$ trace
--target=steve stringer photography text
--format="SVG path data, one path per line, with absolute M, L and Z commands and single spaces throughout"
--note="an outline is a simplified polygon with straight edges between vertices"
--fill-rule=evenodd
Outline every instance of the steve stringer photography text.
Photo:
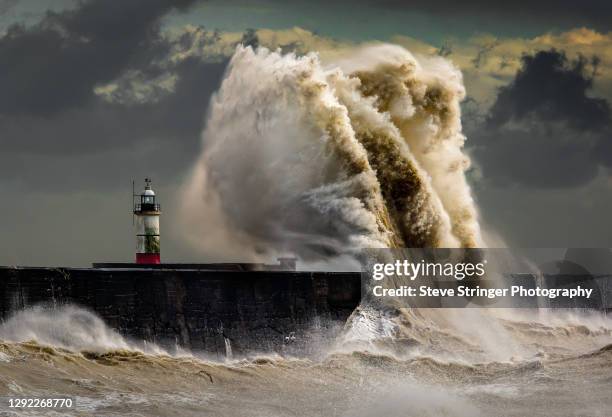
M 593 292 L 593 288 L 584 288 L 579 285 L 571 288 L 542 288 L 538 286 L 531 288 L 520 285 L 512 285 L 508 287 L 503 287 L 503 282 L 494 285 L 489 281 L 487 286 L 473 285 L 459 285 L 455 288 L 440 288 L 437 284 L 439 279 L 453 278 L 458 281 L 469 280 L 470 284 L 474 284 L 486 276 L 486 261 L 475 263 L 468 262 L 464 263 L 417 262 L 413 263 L 407 260 L 397 260 L 391 263 L 376 263 L 372 266 L 371 277 L 377 284 L 371 287 L 372 294 L 376 297 L 479 297 L 491 299 L 506 297 L 542 297 L 552 299 L 563 297 L 571 299 L 576 298 L 590 298 Z M 416 278 L 429 279 L 422 285 L 413 285 Z M 402 281 L 408 280 L 407 285 L 401 285 Z M 387 282 L 386 278 L 394 278 Z

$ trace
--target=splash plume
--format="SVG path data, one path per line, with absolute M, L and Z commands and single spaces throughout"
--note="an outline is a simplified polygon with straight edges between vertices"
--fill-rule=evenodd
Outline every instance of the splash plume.
M 477 213 L 464 174 L 470 161 L 461 150 L 465 139 L 461 132 L 459 104 L 464 95 L 460 72 L 444 59 L 417 59 L 400 46 L 378 45 L 359 50 L 335 62 L 323 63 L 315 53 L 301 56 L 239 46 L 230 62 L 222 86 L 212 101 L 203 137 L 202 154 L 186 189 L 185 219 L 194 240 L 209 255 L 233 251 L 252 258 L 279 253 L 293 253 L 305 260 L 353 254 L 363 247 L 472 247 L 483 245 L 477 220 Z

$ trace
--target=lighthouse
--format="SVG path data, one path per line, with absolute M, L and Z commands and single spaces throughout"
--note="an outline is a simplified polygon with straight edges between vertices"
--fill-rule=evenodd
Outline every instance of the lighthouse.
M 155 193 L 151 187 L 151 179 L 145 178 L 145 187 L 143 191 L 140 195 L 134 195 L 138 198 L 134 205 L 134 213 L 136 220 L 136 235 L 137 241 L 136 264 L 160 264 L 160 238 L 159 219 L 161 212 L 160 206 L 156 201 Z

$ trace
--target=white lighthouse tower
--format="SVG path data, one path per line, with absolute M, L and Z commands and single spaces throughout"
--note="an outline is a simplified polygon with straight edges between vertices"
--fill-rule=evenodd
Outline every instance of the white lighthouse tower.
M 139 195 L 134 196 L 140 198 L 135 203 L 133 212 L 136 217 L 136 233 L 137 241 L 136 264 L 160 264 L 160 240 L 159 217 L 161 213 L 160 205 L 156 201 L 156 197 L 154 192 L 151 188 L 151 179 L 145 178 L 145 190 Z

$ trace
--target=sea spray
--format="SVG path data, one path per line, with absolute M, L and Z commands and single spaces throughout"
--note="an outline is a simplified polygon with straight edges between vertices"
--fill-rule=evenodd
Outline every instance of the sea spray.
M 23 310 L 17 312 L 0 325 L 0 340 L 15 342 L 28 342 L 33 341 L 41 345 L 56 347 L 76 352 L 89 352 L 100 353 L 125 350 L 140 351 L 156 354 L 166 353 L 162 349 L 151 343 L 132 343 L 111 328 L 96 314 L 76 305 L 49 306 L 39 305 L 34 307 Z
M 225 349 L 225 356 L 226 360 L 231 360 L 233 359 L 233 355 L 231 343 L 230 339 L 226 337 L 224 337 Z
M 316 54 L 301 56 L 239 46 L 229 64 L 222 86 L 212 100 L 203 136 L 202 154 L 185 189 L 187 203 L 184 208 L 186 230 L 198 247 L 206 253 L 255 259 L 282 253 L 293 253 L 305 261 L 330 259 L 347 254 L 355 255 L 364 247 L 472 247 L 483 245 L 476 217 L 476 209 L 464 176 L 470 161 L 463 152 L 459 104 L 464 95 L 459 73 L 449 64 L 424 64 L 400 47 L 382 45 L 357 51 L 344 61 L 322 63 Z

